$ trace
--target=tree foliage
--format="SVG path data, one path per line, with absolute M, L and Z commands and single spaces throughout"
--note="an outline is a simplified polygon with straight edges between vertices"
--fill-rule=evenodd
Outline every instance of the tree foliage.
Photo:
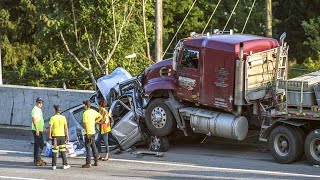
M 0 46 L 2 50 L 3 73 L 4 83 L 15 84 L 54 87 L 61 87 L 64 81 L 68 88 L 93 89 L 90 71 L 95 79 L 110 72 L 117 67 L 122 66 L 135 76 L 153 63 L 152 56 L 154 52 L 154 42 L 155 0 L 58 0 L 1 0 L 0 5 Z M 232 29 L 236 32 L 241 32 L 249 14 L 254 0 L 240 0 L 231 17 L 230 15 L 238 0 L 221 1 L 207 28 L 204 29 L 212 13 L 218 4 L 219 0 L 197 0 L 189 15 L 186 16 L 194 0 L 186 0 L 182 1 L 163 1 L 164 28 L 163 33 L 164 51 L 174 37 L 174 40 L 165 56 L 171 58 L 174 45 L 180 39 L 189 36 L 191 32 L 211 32 L 215 29 Z M 287 41 L 290 46 L 290 59 L 295 59 L 305 68 L 315 70 L 320 68 L 319 58 L 320 30 L 320 14 L 317 9 L 320 5 L 320 0 L 303 1 L 293 0 L 274 0 L 273 5 L 273 37 L 278 38 L 282 32 L 287 32 Z M 244 32 L 249 34 L 264 35 L 265 25 L 265 0 L 256 0 Z M 133 53 L 139 54 L 136 58 L 127 59 L 123 57 Z M 185 17 L 186 18 L 175 38 L 174 36 Z M 76 60 L 76 56 L 86 70 Z M 66 50 L 66 43 L 70 51 Z M 60 35 L 64 36 L 65 43 Z M 230 16 L 230 22 L 226 23 Z

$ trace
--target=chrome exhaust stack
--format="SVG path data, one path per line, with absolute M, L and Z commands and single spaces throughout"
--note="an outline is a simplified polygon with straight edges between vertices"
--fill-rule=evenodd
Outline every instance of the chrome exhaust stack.
M 235 87 L 234 94 L 235 98 L 234 99 L 234 103 L 237 107 L 237 108 L 236 112 L 233 113 L 234 115 L 239 116 L 242 114 L 242 105 L 244 105 L 245 104 L 244 99 L 244 59 L 243 61 L 244 57 L 243 43 L 241 41 L 240 45 L 239 54 L 239 60 L 236 61 L 235 81 Z

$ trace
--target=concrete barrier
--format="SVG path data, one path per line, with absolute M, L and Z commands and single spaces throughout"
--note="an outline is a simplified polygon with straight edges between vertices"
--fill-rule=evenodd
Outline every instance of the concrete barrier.
M 24 86 L 4 85 L 0 85 L 0 124 L 4 125 L 17 126 L 31 126 L 31 111 L 35 104 L 36 98 L 40 97 L 44 100 L 42 109 L 43 113 L 44 119 L 48 119 L 54 114 L 54 110 L 53 105 L 58 103 L 61 107 L 62 111 L 74 106 L 81 104 L 83 100 L 89 99 L 94 92 L 94 91 L 73 90 L 69 89 L 65 90 L 56 88 L 48 88 L 30 87 Z

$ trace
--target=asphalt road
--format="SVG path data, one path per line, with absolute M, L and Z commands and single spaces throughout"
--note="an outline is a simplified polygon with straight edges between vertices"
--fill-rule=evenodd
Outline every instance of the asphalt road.
M 320 168 L 310 166 L 305 159 L 289 165 L 284 165 L 274 162 L 271 156 L 262 144 L 250 140 L 243 143 L 239 143 L 232 141 L 226 141 L 215 138 L 209 138 L 205 143 L 201 144 L 197 142 L 190 143 L 186 138 L 174 141 L 171 145 L 169 151 L 165 153 L 164 157 L 144 156 L 141 157 L 137 156 L 137 151 L 146 150 L 141 147 L 132 152 L 125 152 L 116 156 L 111 151 L 110 160 L 106 162 L 100 162 L 98 167 L 93 167 L 89 169 L 84 169 L 80 167 L 85 161 L 84 156 L 67 159 L 72 168 L 65 170 L 61 169 L 61 159 L 58 159 L 58 169 L 54 171 L 51 168 L 51 158 L 43 158 L 49 165 L 42 167 L 37 167 L 33 166 L 33 148 L 30 143 L 32 140 L 32 135 L 29 131 L 15 130 L 4 128 L 0 128 L 0 179 L 96 179 L 100 178 L 119 179 L 320 179 Z

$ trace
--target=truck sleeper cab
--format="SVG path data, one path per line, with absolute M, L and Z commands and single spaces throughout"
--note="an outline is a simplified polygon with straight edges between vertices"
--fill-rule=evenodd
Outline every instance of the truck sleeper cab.
M 258 120 L 247 115 L 249 110 L 252 115 L 258 115 L 259 100 L 270 98 L 269 86 L 273 83 L 275 79 L 283 79 L 287 76 L 283 67 L 275 77 L 276 62 L 283 64 L 286 68 L 286 59 L 280 57 L 280 46 L 277 40 L 258 36 L 238 34 L 233 35 L 221 34 L 222 35 L 203 36 L 180 40 L 175 49 L 173 58 L 156 64 L 150 67 L 145 71 L 143 83 L 145 95 L 149 98 L 149 103 L 146 109 L 146 123 L 151 132 L 159 136 L 164 136 L 168 135 L 177 127 L 187 133 L 185 129 L 190 126 L 194 132 L 240 140 L 244 139 L 248 130 L 248 119 L 250 124 L 259 124 Z M 163 75 L 164 68 L 171 73 Z M 246 108 L 247 112 L 242 111 Z

